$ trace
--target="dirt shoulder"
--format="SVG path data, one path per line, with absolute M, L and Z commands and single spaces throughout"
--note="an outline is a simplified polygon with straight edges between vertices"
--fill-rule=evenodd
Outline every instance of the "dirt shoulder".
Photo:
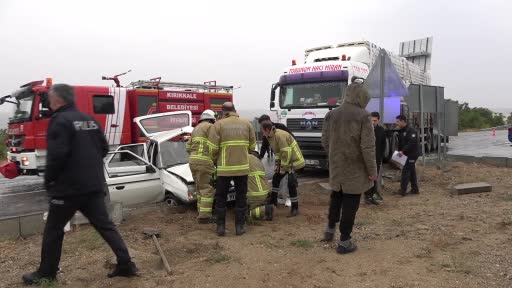
M 240 237 L 234 236 L 233 214 L 228 215 L 228 235 L 221 239 L 214 234 L 214 225 L 201 226 L 195 223 L 195 215 L 192 210 L 182 214 L 172 214 L 165 210 L 151 212 L 131 217 L 119 227 L 141 271 L 140 277 L 133 279 L 107 279 L 106 275 L 114 260 L 112 254 L 96 232 L 86 225 L 66 235 L 59 277 L 58 287 L 320 287 L 426 287 L 512 287 L 512 169 L 455 163 L 448 165 L 444 172 L 434 167 L 422 168 L 421 195 L 402 198 L 390 194 L 398 188 L 398 183 L 385 179 L 384 202 L 376 208 L 361 204 L 353 235 L 359 247 L 358 252 L 347 255 L 336 255 L 333 244 L 320 243 L 326 220 L 329 192 L 314 183 L 300 185 L 301 216 L 287 219 L 288 208 L 279 208 L 273 222 L 260 222 L 249 225 L 247 234 Z M 0 242 L 0 287 L 19 287 L 21 273 L 34 270 L 39 261 L 41 235 L 15 241 Z M 160 228 L 163 233 L 160 241 L 174 271 L 172 276 L 166 275 L 153 243 L 141 234 L 144 227 Z M 459 183 L 486 181 L 493 185 L 493 192 L 457 196 L 450 193 L 452 186 Z M 388 171 L 387 175 L 394 175 L 395 171 Z

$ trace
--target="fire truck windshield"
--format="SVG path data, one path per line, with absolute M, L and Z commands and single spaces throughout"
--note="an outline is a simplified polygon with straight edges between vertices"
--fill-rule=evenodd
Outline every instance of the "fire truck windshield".
M 279 101 L 281 108 L 292 108 L 296 109 L 307 108 L 318 108 L 335 107 L 340 105 L 343 97 L 344 91 L 347 85 L 347 82 L 338 81 L 334 82 L 326 82 L 304 83 L 284 85 L 280 87 L 280 94 Z
M 32 109 L 35 93 L 31 91 L 29 91 L 16 95 L 17 104 L 14 107 L 13 112 L 14 110 L 13 116 L 9 119 L 9 123 L 19 123 L 23 122 L 30 121 L 32 113 Z

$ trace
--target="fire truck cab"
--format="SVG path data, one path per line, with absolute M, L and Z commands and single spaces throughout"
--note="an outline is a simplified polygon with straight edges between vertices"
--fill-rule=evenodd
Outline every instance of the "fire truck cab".
M 143 80 L 132 83 L 126 87 L 90 86 L 75 86 L 75 102 L 77 109 L 92 116 L 100 123 L 112 151 L 120 145 L 144 142 L 148 139 L 132 120 L 137 117 L 158 113 L 187 110 L 192 113 L 192 125 L 196 124 L 201 113 L 207 108 L 220 113 L 222 104 L 233 99 L 232 92 L 234 86 L 220 86 L 214 81 L 197 84 L 169 82 L 163 82 L 158 78 L 148 80 Z M 7 160 L 16 163 L 23 174 L 37 174 L 44 171 L 46 156 L 46 133 L 51 115 L 48 99 L 48 92 L 52 84 L 52 79 L 48 78 L 44 81 L 36 81 L 25 84 L 9 95 L 0 98 L 0 104 L 9 103 L 13 105 L 13 115 L 9 118 L 8 129 L 8 138 L 5 143 L 8 147 Z

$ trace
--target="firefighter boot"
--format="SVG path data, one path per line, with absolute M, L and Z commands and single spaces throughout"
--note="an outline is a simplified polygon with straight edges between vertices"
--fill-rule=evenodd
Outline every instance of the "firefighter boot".
M 299 213 L 298 206 L 298 202 L 292 202 L 291 205 L 291 209 L 290 213 L 288 217 L 294 217 L 298 215 Z
M 265 205 L 265 220 L 268 221 L 272 221 L 273 219 L 273 211 L 274 209 L 273 205 L 269 204 Z
M 277 206 L 278 202 L 278 193 L 276 192 L 271 192 L 269 201 L 268 205 L 269 204 L 276 206 Z
M 245 234 L 245 226 L 244 228 L 245 223 L 246 209 L 242 208 L 236 208 L 235 213 L 235 221 L 236 235 L 239 236 Z
M 218 236 L 225 236 L 225 224 L 226 210 L 225 208 L 221 209 L 222 208 L 216 208 L 216 219 L 217 227 L 216 231 Z

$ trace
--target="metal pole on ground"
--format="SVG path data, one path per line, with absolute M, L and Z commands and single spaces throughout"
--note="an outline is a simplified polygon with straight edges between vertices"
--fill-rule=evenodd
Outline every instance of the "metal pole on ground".
M 441 104 L 439 103 L 443 103 L 444 99 L 440 99 L 439 94 L 439 87 L 436 86 L 436 127 L 438 132 L 437 133 L 437 139 L 435 139 L 437 143 L 438 161 L 441 162 L 441 136 L 441 127 L 440 122 L 441 124 L 441 117 L 440 110 Z

